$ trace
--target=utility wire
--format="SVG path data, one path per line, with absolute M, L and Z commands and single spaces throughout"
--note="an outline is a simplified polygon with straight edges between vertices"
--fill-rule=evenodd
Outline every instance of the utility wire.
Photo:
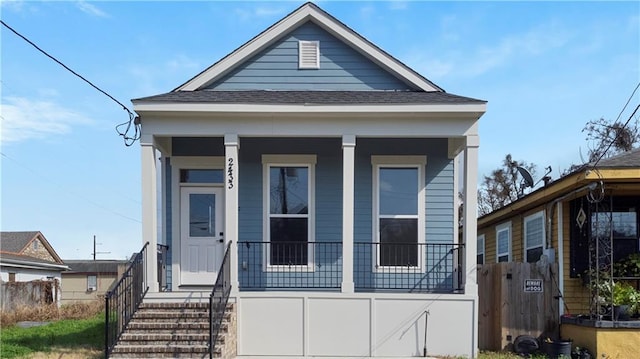
M 130 120 L 116 126 L 116 130 L 119 135 L 123 137 L 126 146 L 131 146 L 134 142 L 140 138 L 140 125 L 138 121 L 139 117 L 137 116 L 123 104 L 111 95 L 97 86 L 87 79 L 73 70 L 53 56 L 48 53 L 26 37 L 1 20 L 0 23 L 16 35 L 21 38 L 43 54 L 61 66 L 65 69 L 91 86 L 112 100 L 123 108 L 128 114 Z M 134 131 L 133 138 L 127 135 L 133 125 L 134 127 Z M 126 129 L 124 131 L 120 131 L 119 129 L 126 125 Z
M 2 152 L 0 152 L 1 156 L 12 161 L 16 164 L 43 179 L 46 179 L 48 182 L 53 184 L 73 195 L 103 210 L 111 213 L 115 215 L 132 221 L 138 223 L 142 222 L 138 219 L 134 218 L 118 212 L 96 202 L 77 193 L 68 190 L 58 183 L 51 181 L 51 179 L 24 165 L 17 160 L 9 156 Z
M 618 138 L 620 134 L 620 131 L 618 131 L 615 136 L 598 158 L 592 166 L 592 169 L 595 169 L 599 162 L 615 142 Z M 617 120 L 613 123 L 617 123 L 621 116 L 624 111 L 633 98 L 636 92 L 640 86 L 640 81 L 638 83 L 627 101 L 616 119 Z M 632 113 L 622 127 L 621 130 L 624 130 L 640 107 L 640 103 Z

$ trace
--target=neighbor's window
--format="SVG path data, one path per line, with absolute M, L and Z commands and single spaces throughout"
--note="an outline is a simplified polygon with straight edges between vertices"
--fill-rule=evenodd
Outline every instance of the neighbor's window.
M 421 252 L 418 245 L 424 242 L 424 233 L 423 229 L 424 217 L 424 168 L 426 161 L 425 156 L 373 156 L 372 161 L 374 168 L 374 193 L 375 223 L 378 246 L 378 255 L 377 262 L 379 266 L 386 267 L 392 266 L 417 267 L 421 264 Z
M 484 234 L 477 236 L 477 264 L 480 265 L 484 264 L 485 246 L 485 236 Z
M 496 226 L 496 262 L 509 262 L 511 259 L 510 252 L 511 254 L 511 223 L 509 222 Z
M 265 198 L 268 230 L 266 232 L 268 265 L 274 266 L 281 265 L 291 265 L 308 266 L 312 257 L 312 248 L 307 244 L 313 241 L 313 195 L 315 156 L 294 155 L 286 156 L 276 156 L 264 155 L 263 159 L 265 175 Z
M 89 291 L 93 291 L 97 290 L 97 276 L 95 275 L 88 275 L 87 278 L 87 290 Z
M 541 211 L 524 218 L 524 232 L 525 254 L 525 261 L 530 263 L 533 262 L 537 262 L 540 258 L 543 252 L 543 248 L 545 237 L 544 212 Z
M 608 239 L 612 239 L 613 251 L 612 249 L 614 262 L 618 262 L 630 254 L 638 252 L 639 248 L 638 223 L 636 208 L 632 207 L 625 210 L 619 209 L 609 212 L 592 212 L 591 217 L 591 233 L 594 238 L 598 238 L 600 243 L 604 242 L 606 243 Z M 601 258 L 608 263 L 608 258 Z

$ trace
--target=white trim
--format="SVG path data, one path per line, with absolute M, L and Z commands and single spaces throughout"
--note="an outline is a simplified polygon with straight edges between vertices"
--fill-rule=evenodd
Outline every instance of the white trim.
M 485 236 L 486 235 L 482 234 L 477 236 L 477 254 L 475 255 L 483 255 L 483 262 L 478 264 L 485 264 L 486 262 L 485 243 Z
M 507 256 L 507 262 L 512 262 L 512 225 L 511 221 L 499 224 L 495 227 L 496 257 L 495 259 L 497 264 L 499 262 L 499 258 L 505 255 Z M 503 231 L 508 231 L 507 246 L 507 252 L 499 252 L 499 236 L 500 232 L 505 232 Z
M 524 252 L 523 254 L 524 262 L 528 262 L 528 256 L 527 254 L 528 250 L 540 247 L 543 251 L 545 242 L 546 244 L 545 221 L 544 210 L 532 214 L 524 217 L 523 222 L 523 244 Z M 527 232 L 528 222 L 538 218 L 542 218 L 541 222 L 542 224 L 542 239 L 540 245 L 530 246 L 528 244 L 527 236 Z
M 558 279 L 559 289 L 562 295 L 565 291 L 564 286 L 564 255 L 563 218 L 563 203 L 564 202 L 560 201 L 556 204 L 557 208 L 557 219 L 558 253 Z M 559 297 L 559 315 L 560 317 L 565 314 L 564 311 L 564 297 L 561 295 Z
M 423 155 L 416 156 L 392 155 L 371 155 L 372 173 L 372 226 L 373 242 L 379 245 L 374 248 L 376 255 L 372 256 L 373 271 L 382 271 L 386 273 L 392 272 L 397 269 L 405 273 L 409 269 L 406 267 L 398 268 L 395 266 L 380 266 L 380 250 L 379 252 L 380 241 L 379 224 L 380 218 L 413 218 L 417 219 L 417 244 L 422 244 L 426 242 L 425 237 L 425 173 L 425 169 L 427 158 Z M 388 168 L 414 168 L 418 169 L 417 208 L 415 215 L 379 215 L 379 173 L 381 167 Z M 424 256 L 423 251 L 419 250 L 417 260 L 418 266 L 409 268 L 422 273 L 425 269 Z
M 354 226 L 355 180 L 355 156 L 356 136 L 352 135 L 342 135 L 343 178 L 342 225 L 342 258 L 343 262 L 342 269 L 342 275 L 341 291 L 344 293 L 353 293 L 355 290 L 353 276 L 354 252 Z
M 299 63 L 298 65 L 299 69 L 320 69 L 320 45 L 319 41 L 312 41 L 298 40 L 298 53 Z M 310 62 L 308 58 L 302 56 L 307 52 L 313 52 L 311 62 Z
M 394 58 L 320 10 L 313 4 L 305 4 L 294 12 L 278 22 L 218 62 L 176 89 L 180 90 L 193 91 L 205 87 L 230 71 L 238 64 L 256 54 L 304 22 L 310 20 L 337 37 L 351 47 L 398 77 L 405 82 L 425 91 L 443 91 Z
M 270 219 L 272 216 L 270 212 L 270 168 L 282 166 L 291 167 L 297 166 L 308 168 L 308 214 L 285 214 L 277 215 L 278 218 L 307 218 L 308 227 L 307 230 L 307 243 L 315 243 L 315 167 L 317 160 L 317 155 L 262 155 L 263 173 L 263 241 L 270 244 Z M 270 248 L 268 244 L 263 251 L 263 271 L 278 271 L 285 268 L 289 271 L 310 272 L 315 271 L 315 253 L 313 245 L 308 245 L 307 260 L 307 265 L 271 265 L 268 250 Z
M 142 100 L 137 100 L 134 105 L 135 111 L 139 113 L 146 112 L 182 112 L 186 113 L 203 112 L 248 113 L 331 113 L 343 114 L 364 113 L 386 113 L 390 114 L 399 113 L 407 113 L 413 115 L 417 113 L 448 114 L 472 114 L 477 120 L 486 110 L 486 104 L 482 103 L 464 104 L 376 104 L 352 105 L 334 104 L 327 105 L 311 104 L 244 104 L 208 103 L 193 103 L 189 102 L 169 103 L 146 102 Z
M 180 169 L 222 169 L 224 172 L 224 157 L 220 156 L 175 156 L 170 157 L 171 175 L 171 213 L 172 223 L 171 227 L 172 241 L 172 263 L 170 263 L 172 270 L 172 291 L 178 291 L 181 284 L 181 269 L 180 262 L 182 257 L 181 248 L 181 234 L 180 230 L 181 212 L 181 187 L 221 187 L 224 183 L 216 184 L 180 184 Z M 225 224 L 225 232 L 228 233 L 227 229 Z M 227 218 L 226 212 L 223 217 Z

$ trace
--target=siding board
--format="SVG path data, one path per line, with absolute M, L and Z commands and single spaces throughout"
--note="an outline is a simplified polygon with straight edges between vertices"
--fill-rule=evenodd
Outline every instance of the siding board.
M 252 57 L 216 82 L 210 85 L 207 89 L 222 90 L 380 90 L 411 90 L 412 88 L 352 48 L 311 22 L 307 22 L 294 30 L 283 38 Z M 298 69 L 298 44 L 299 40 L 320 41 L 320 69 Z

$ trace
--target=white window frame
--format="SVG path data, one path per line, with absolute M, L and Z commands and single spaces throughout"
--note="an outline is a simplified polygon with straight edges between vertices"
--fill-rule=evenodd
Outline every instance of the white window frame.
M 486 263 L 485 244 L 485 234 L 479 234 L 477 238 L 477 256 L 482 254 L 483 258 L 483 259 L 482 263 L 476 263 L 482 265 Z
M 523 222 L 523 231 L 524 253 L 524 262 L 528 262 L 528 252 L 530 249 L 534 249 L 539 247 L 542 248 L 543 255 L 546 241 L 546 233 L 545 226 L 546 228 L 545 219 L 545 211 L 540 211 L 535 213 L 528 216 L 524 217 Z M 528 224 L 531 220 L 539 218 L 538 217 L 542 217 L 542 239 L 540 245 L 530 246 L 528 245 L 527 230 Z
M 98 285 L 98 279 L 96 274 L 88 274 L 87 277 L 87 291 L 97 291 Z M 92 286 L 90 282 L 91 282 L 90 279 L 91 277 L 95 278 L 95 286 Z
M 495 240 L 496 246 L 496 263 L 500 263 L 499 258 L 506 255 L 507 257 L 507 262 L 512 262 L 512 223 L 509 221 L 496 226 Z M 507 252 L 499 252 L 499 234 L 504 231 L 508 231 L 507 248 Z
M 317 155 L 262 155 L 263 173 L 263 241 L 267 244 L 263 252 L 263 271 L 281 271 L 286 268 L 287 271 L 311 272 L 315 271 L 314 245 L 315 241 L 315 168 L 317 161 Z M 307 218 L 308 222 L 307 234 L 308 252 L 308 260 L 306 265 L 272 265 L 270 262 L 270 221 L 271 217 L 270 208 L 270 171 L 271 167 L 308 167 L 308 214 L 300 214 L 276 215 L 280 218 L 286 217 L 291 218 Z
M 424 254 L 423 247 L 418 245 L 425 243 L 425 193 L 426 189 L 425 180 L 425 176 L 427 159 L 426 156 L 416 156 L 400 155 L 396 156 L 382 155 L 371 155 L 372 171 L 372 192 L 373 206 L 372 211 L 373 226 L 372 230 L 374 246 L 375 255 L 372 256 L 372 264 L 375 272 L 391 273 L 396 272 L 406 273 L 407 270 L 419 272 L 425 272 Z M 379 214 L 380 210 L 379 205 L 379 174 L 380 168 L 414 168 L 418 169 L 418 206 L 416 215 L 402 215 L 381 217 Z M 417 218 L 417 245 L 419 246 L 417 262 L 418 260 L 418 265 L 414 267 L 398 266 L 380 266 L 380 234 L 379 226 L 380 218 Z
M 299 69 L 320 69 L 320 45 L 319 41 L 311 41 L 299 40 L 298 45 Z M 312 47 L 315 52 L 315 63 L 304 62 L 302 54 L 303 50 L 306 46 L 307 48 Z

